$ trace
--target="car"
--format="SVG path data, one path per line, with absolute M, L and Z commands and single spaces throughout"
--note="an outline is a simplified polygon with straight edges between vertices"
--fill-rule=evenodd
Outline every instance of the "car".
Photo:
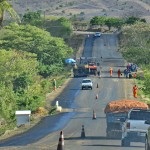
M 150 110 L 136 109 L 131 109 L 128 114 L 128 116 L 125 122 L 123 123 L 122 130 L 121 146 L 126 147 L 130 146 L 130 143 L 133 142 L 140 142 L 145 143 L 145 138 L 147 130 L 150 126 Z M 149 148 L 148 150 L 150 150 Z
M 150 127 L 149 127 L 146 133 L 145 138 L 145 150 L 150 150 Z M 150 124 L 150 121 L 149 122 Z
M 85 89 L 89 89 L 89 87 L 92 91 L 93 85 L 93 84 L 91 80 L 92 79 L 86 79 L 88 78 L 82 80 L 82 82 L 81 87 L 82 85 L 82 90 Z
M 100 37 L 101 35 L 101 33 L 100 32 L 96 32 L 94 35 L 94 37 Z

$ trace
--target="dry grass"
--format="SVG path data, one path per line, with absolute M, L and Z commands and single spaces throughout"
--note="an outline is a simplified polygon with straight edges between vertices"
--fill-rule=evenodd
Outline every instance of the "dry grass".
M 146 0 L 82 0 L 78 1 L 72 0 L 65 0 L 61 1 L 61 0 L 50 1 L 46 0 L 42 0 L 42 2 L 39 0 L 33 0 L 35 1 L 28 0 L 24 1 L 20 0 L 17 0 L 17 2 L 13 1 L 11 2 L 18 13 L 19 14 L 24 14 L 24 11 L 25 13 L 28 8 L 30 12 L 31 11 L 36 11 L 41 10 L 44 15 L 44 10 L 46 15 L 63 16 L 71 17 L 73 15 L 78 15 L 82 12 L 84 12 L 84 19 L 88 20 L 94 16 L 100 15 L 102 16 L 104 15 L 114 17 L 120 17 L 129 15 L 133 15 L 140 16 L 147 19 L 148 20 L 150 20 L 150 1 Z

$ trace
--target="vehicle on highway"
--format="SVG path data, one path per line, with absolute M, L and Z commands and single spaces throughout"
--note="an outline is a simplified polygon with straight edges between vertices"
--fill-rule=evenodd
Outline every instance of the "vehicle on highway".
M 89 87 L 92 91 L 93 85 L 93 84 L 91 80 L 92 79 L 84 79 L 83 78 L 82 83 L 81 87 L 82 85 L 82 90 L 85 89 L 89 89 Z
M 96 32 L 94 35 L 94 37 L 100 37 L 101 35 L 101 33 L 100 32 Z
M 145 136 L 145 150 L 150 150 L 150 128 L 149 126 Z M 146 122 L 150 124 L 150 121 L 148 121 Z
M 133 142 L 140 142 L 145 143 L 145 137 L 149 126 L 150 126 L 149 122 L 150 124 L 150 110 L 135 109 L 131 109 L 128 114 L 128 117 L 124 123 L 122 127 L 122 133 L 121 146 L 127 147 L 125 146 L 130 146 L 130 143 Z
M 106 136 L 109 138 L 121 138 L 122 136 L 122 126 L 126 119 L 127 119 L 128 113 L 131 109 L 135 108 L 148 109 L 148 105 L 143 102 L 132 100 L 128 100 L 124 99 L 122 100 L 115 100 L 108 103 L 105 108 L 104 111 L 106 115 Z

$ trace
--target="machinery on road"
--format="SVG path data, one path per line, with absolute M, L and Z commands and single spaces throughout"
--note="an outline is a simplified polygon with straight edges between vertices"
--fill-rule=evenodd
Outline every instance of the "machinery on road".
M 77 58 L 76 65 L 73 66 L 73 71 L 74 77 L 86 77 L 90 75 L 96 75 L 97 73 L 97 65 L 99 65 L 99 64 L 96 59 L 96 57 L 80 57 L 78 60 Z

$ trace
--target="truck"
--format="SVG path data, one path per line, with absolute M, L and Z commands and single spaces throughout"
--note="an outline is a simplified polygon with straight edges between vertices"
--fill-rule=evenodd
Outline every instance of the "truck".
M 121 146 L 124 147 L 129 147 L 131 142 L 140 142 L 145 143 L 145 139 L 147 131 L 150 126 L 150 110 L 136 109 L 131 109 L 128 114 L 126 121 L 124 122 L 122 127 L 122 131 Z
M 122 127 L 124 123 L 128 116 L 128 112 L 133 108 L 139 108 L 144 109 L 142 110 L 148 109 L 148 105 L 142 102 L 135 100 L 128 100 L 124 99 L 126 100 L 115 100 L 108 103 L 105 108 L 104 111 L 106 115 L 106 136 L 109 138 L 120 138 L 121 140 L 122 136 Z
M 86 66 L 81 65 L 83 66 L 74 66 L 73 68 L 73 72 L 74 78 L 77 77 L 87 77 L 89 73 L 88 74 L 88 70 L 84 67 Z
M 86 77 L 90 75 L 96 75 L 97 73 L 97 65 L 95 57 L 81 57 L 75 61 L 77 62 L 76 65 L 73 66 L 73 73 L 74 77 Z

